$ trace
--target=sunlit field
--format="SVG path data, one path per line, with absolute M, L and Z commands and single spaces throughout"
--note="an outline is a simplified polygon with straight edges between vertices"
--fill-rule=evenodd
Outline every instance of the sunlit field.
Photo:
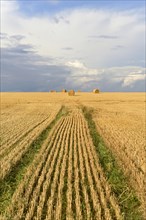
M 1 93 L 1 120 L 0 173 L 0 207 L 1 219 L 112 219 L 143 219 L 144 215 L 144 192 L 145 188 L 144 181 L 145 168 L 144 164 L 145 158 L 145 152 L 144 148 L 145 144 L 145 93 L 99 93 L 99 94 L 79 92 L 74 96 L 70 96 L 66 93 L 57 92 L 53 93 Z

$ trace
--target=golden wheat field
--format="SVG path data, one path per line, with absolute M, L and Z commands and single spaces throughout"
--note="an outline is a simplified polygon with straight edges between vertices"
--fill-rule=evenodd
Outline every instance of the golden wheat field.
M 99 93 L 99 94 L 80 92 L 75 93 L 75 96 L 70 96 L 66 93 L 57 92 L 51 93 L 1 93 L 1 125 L 0 138 L 1 142 L 0 149 L 0 219 L 19 220 L 44 220 L 79 219 L 96 220 L 120 220 L 124 219 L 129 220 L 138 220 L 145 219 L 144 200 L 145 202 L 145 110 L 145 93 Z

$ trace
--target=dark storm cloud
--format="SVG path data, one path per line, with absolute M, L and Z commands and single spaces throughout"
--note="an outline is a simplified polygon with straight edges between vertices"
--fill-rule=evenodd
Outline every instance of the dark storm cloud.
M 55 58 L 49 57 L 44 57 L 37 54 L 33 45 L 27 44 L 21 44 L 21 40 L 26 37 L 22 35 L 8 35 L 5 33 L 1 33 L 1 38 L 6 39 L 11 46 L 9 47 L 1 48 L 1 91 L 48 91 L 52 89 L 60 90 L 65 87 L 67 88 L 66 81 L 66 77 L 69 77 L 71 75 L 71 71 L 65 66 L 58 64 L 55 65 L 56 61 Z
M 105 70 L 103 74 L 97 75 L 88 74 L 84 73 L 78 75 L 75 70 L 67 66 L 53 63 L 57 63 L 56 60 L 51 57 L 46 58 L 38 55 L 33 49 L 33 46 L 29 45 L 22 45 L 20 44 L 15 47 L 9 48 L 1 48 L 1 91 L 48 91 L 52 89 L 59 91 L 63 88 L 65 88 L 68 90 L 72 88 L 76 90 L 80 89 L 83 91 L 92 91 L 92 89 L 97 87 L 102 91 L 145 91 L 145 84 L 144 80 L 135 81 L 131 87 L 123 87 L 123 79 L 120 79 L 123 74 L 118 69 L 118 73 L 115 74 L 115 70 L 109 73 L 109 70 Z M 116 81 L 112 80 L 115 76 L 118 80 Z M 125 77 L 127 74 L 125 72 Z
M 1 48 L 1 91 L 48 91 L 52 89 L 59 91 L 63 88 L 76 90 L 80 89 L 83 91 L 91 91 L 96 87 L 103 91 L 145 91 L 145 80 L 140 80 L 133 82 L 132 86 L 127 86 L 123 87 L 124 78 L 129 74 L 129 70 L 117 69 L 111 68 L 112 70 L 108 69 L 103 72 L 97 71 L 97 74 L 88 74 L 88 67 L 86 73 L 85 69 L 87 68 L 79 69 L 73 68 L 68 66 L 59 64 L 57 58 L 39 56 L 33 45 L 27 44 L 21 44 L 21 37 L 17 36 L 13 36 L 16 40 L 17 43 L 10 47 L 5 48 Z M 7 34 L 2 34 L 1 37 L 12 39 L 12 36 L 8 36 Z M 132 74 L 138 74 L 136 68 L 136 72 Z M 139 74 L 143 74 L 143 72 L 139 72 Z M 119 47 L 120 45 L 116 45 Z M 114 82 L 114 78 L 116 79 Z
M 14 57 L 18 55 L 19 54 L 20 56 L 24 54 L 34 53 L 33 51 L 33 47 L 30 45 L 26 45 L 20 44 L 22 45 L 18 45 L 14 47 L 8 48 L 2 48 L 2 52 L 5 56 L 6 54 L 6 57 L 9 55 Z
M 51 89 L 59 89 L 59 90 L 64 87 L 66 76 L 70 74 L 69 70 L 64 66 L 58 65 L 54 65 L 53 66 L 52 61 L 56 61 L 55 60 L 51 58 L 47 58 L 37 55 L 34 50 L 33 52 L 33 47 L 30 45 L 17 45 L 16 47 L 8 48 L 2 48 L 1 51 L 1 90 L 4 91 L 48 91 Z

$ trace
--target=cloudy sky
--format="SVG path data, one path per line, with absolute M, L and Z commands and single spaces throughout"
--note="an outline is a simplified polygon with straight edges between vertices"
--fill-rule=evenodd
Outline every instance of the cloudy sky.
M 145 77 L 146 73 L 145 52 L 145 0 L 112 0 L 76 1 L 62 0 L 24 0 L 11 1 L 1 0 L 1 31 L 0 35 L 1 41 L 1 91 L 47 91 L 54 89 L 59 91 L 63 88 L 70 89 L 79 89 L 85 91 L 89 91 L 96 87 L 104 91 L 145 91 Z

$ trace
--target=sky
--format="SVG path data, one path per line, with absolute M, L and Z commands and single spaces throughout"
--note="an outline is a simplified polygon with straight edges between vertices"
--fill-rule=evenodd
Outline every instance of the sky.
M 145 91 L 146 66 L 145 55 L 145 40 L 146 22 L 145 24 L 146 9 L 144 0 L 105 0 L 86 0 L 82 1 L 58 0 L 8 0 L 0 0 L 1 8 L 1 26 L 0 30 L 1 46 L 1 91 L 27 92 L 42 92 L 49 91 L 53 89 L 59 91 L 64 88 L 77 90 L 88 91 L 98 88 L 102 91 L 109 92 L 140 92 Z

